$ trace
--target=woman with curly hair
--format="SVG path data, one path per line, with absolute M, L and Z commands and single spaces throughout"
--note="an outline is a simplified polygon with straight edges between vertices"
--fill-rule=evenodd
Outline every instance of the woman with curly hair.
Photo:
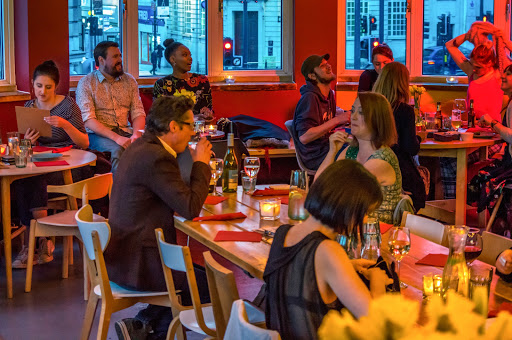
M 173 68 L 172 74 L 160 79 L 155 82 L 153 94 L 154 99 L 161 96 L 188 96 L 192 98 L 195 104 L 193 109 L 194 117 L 198 119 L 209 121 L 213 120 L 212 100 L 210 84 L 208 80 L 207 76 L 190 72 L 192 63 L 192 58 L 190 50 L 184 45 L 171 39 L 166 39 L 163 43 L 165 47 L 164 56 Z

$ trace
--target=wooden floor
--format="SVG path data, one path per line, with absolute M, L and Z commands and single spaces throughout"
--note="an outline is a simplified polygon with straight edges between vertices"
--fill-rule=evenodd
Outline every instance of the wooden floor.
M 5 268 L 3 255 L 0 259 L 1 263 L 0 268 L 0 340 L 58 340 L 79 339 L 83 316 L 86 308 L 86 303 L 83 299 L 82 263 L 78 248 L 75 242 L 75 264 L 69 268 L 69 279 L 61 279 L 61 244 L 58 240 L 54 261 L 49 264 L 34 266 L 32 293 L 24 293 L 25 270 L 13 270 L 14 298 L 8 300 L 5 295 Z M 245 273 L 222 258 L 213 254 L 220 263 L 234 271 L 241 298 L 252 300 L 257 294 L 262 284 L 259 280 L 248 277 Z M 144 304 L 138 304 L 128 309 L 113 314 L 110 325 L 108 339 L 117 339 L 114 327 L 114 322 L 121 319 L 135 316 L 139 309 L 144 308 Z M 192 239 L 190 245 L 194 261 L 203 265 L 202 254 L 206 249 Z M 192 340 L 205 338 L 188 332 L 188 339 Z M 98 316 L 96 318 L 92 333 L 90 339 L 95 339 Z M 184 235 L 178 235 L 179 244 L 185 244 L 186 240 Z

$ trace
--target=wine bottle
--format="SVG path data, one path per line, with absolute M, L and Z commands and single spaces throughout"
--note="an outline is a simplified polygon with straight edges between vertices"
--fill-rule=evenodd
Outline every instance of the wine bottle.
M 475 121 L 474 106 L 474 102 L 472 98 L 470 101 L 470 107 L 468 113 L 468 128 L 472 128 L 475 127 Z
M 441 103 L 442 102 L 437 102 L 436 114 L 435 121 L 435 125 L 437 129 L 441 129 L 443 127 L 442 120 Z
M 238 181 L 238 164 L 234 149 L 234 133 L 228 133 L 227 144 L 227 151 L 224 158 L 224 164 L 222 176 L 222 186 L 223 192 L 228 193 L 233 193 L 237 191 Z

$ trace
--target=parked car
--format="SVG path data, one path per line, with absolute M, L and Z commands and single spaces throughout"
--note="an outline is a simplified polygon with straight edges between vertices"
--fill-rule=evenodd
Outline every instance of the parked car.
M 454 60 L 453 60 L 444 46 L 435 46 L 431 47 L 424 48 L 423 53 L 423 75 L 464 75 L 464 73 L 456 64 Z M 471 52 L 467 49 L 463 47 L 459 47 L 461 51 L 468 59 Z M 446 57 L 446 63 L 445 60 L 445 55 Z

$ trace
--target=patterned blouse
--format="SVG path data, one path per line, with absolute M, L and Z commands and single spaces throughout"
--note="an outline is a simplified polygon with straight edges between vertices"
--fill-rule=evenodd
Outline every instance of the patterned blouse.
M 169 75 L 156 81 L 154 87 L 154 100 L 162 95 L 166 96 L 179 95 L 195 95 L 195 105 L 193 109 L 194 116 L 207 120 L 213 120 L 212 98 L 210 84 L 206 76 L 194 73 L 191 73 L 190 78 L 186 80 L 177 78 L 171 75 Z
M 68 121 L 77 129 L 82 133 L 86 133 L 80 109 L 74 100 L 67 95 L 62 101 L 50 110 L 50 116 L 58 116 Z M 62 147 L 70 145 L 76 146 L 76 145 L 65 131 L 64 129 L 55 127 L 52 126 L 52 137 L 39 137 L 38 141 L 41 145 L 49 147 Z M 35 99 L 26 102 L 24 107 L 35 107 Z
M 380 159 L 390 164 L 394 170 L 397 178 L 393 184 L 386 186 L 381 186 L 383 197 L 383 201 L 380 207 L 370 214 L 371 217 L 378 217 L 379 221 L 386 223 L 393 224 L 393 214 L 398 203 L 401 199 L 402 185 L 402 177 L 397 157 L 390 147 L 382 147 L 376 151 L 367 159 Z M 349 146 L 346 153 L 346 159 L 351 159 L 356 160 L 359 151 L 359 147 Z

